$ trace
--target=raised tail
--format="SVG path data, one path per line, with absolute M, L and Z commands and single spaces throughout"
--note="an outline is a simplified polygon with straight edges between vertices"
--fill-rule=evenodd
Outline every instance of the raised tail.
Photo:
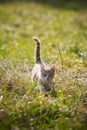
M 35 62 L 37 63 L 41 63 L 40 52 L 40 42 L 38 38 L 37 37 L 33 37 L 33 38 L 36 43 L 35 58 Z

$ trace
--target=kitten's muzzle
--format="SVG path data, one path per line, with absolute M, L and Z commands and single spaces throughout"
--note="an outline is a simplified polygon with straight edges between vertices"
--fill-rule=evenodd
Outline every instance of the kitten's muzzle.
M 49 76 L 46 77 L 46 78 L 49 83 L 51 81 Z

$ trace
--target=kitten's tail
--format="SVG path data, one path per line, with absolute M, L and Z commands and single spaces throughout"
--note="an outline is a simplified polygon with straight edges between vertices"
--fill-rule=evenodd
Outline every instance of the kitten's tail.
M 33 37 L 33 38 L 36 43 L 36 47 L 35 56 L 35 62 L 37 63 L 41 63 L 40 52 L 40 41 L 37 37 Z

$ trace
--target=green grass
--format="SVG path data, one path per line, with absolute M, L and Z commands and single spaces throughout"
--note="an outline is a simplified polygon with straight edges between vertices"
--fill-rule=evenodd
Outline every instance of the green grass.
M 0 130 L 62 130 L 86 130 L 87 124 L 87 8 L 87 3 L 73 2 L 56 3 L 32 2 L 14 2 L 12 3 L 0 3 Z M 42 59 L 48 64 L 56 64 L 57 68 L 56 77 L 55 75 L 54 84 L 56 93 L 56 97 L 50 93 L 47 97 L 43 96 L 39 90 L 36 82 L 32 84 L 30 79 L 31 75 L 31 71 L 33 67 L 34 63 L 34 54 L 35 44 L 31 37 L 36 36 L 41 39 L 41 51 Z M 64 69 L 62 68 L 61 58 L 58 51 L 59 47 L 61 52 L 63 61 L 63 65 Z

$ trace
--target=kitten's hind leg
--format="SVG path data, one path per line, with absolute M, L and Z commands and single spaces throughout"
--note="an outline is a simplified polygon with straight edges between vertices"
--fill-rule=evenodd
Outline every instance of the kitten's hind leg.
M 34 79 L 32 75 L 31 77 L 31 81 L 33 84 L 33 79 Z
M 33 83 L 35 75 L 35 74 L 32 70 L 32 74 L 31 79 L 32 83 Z

